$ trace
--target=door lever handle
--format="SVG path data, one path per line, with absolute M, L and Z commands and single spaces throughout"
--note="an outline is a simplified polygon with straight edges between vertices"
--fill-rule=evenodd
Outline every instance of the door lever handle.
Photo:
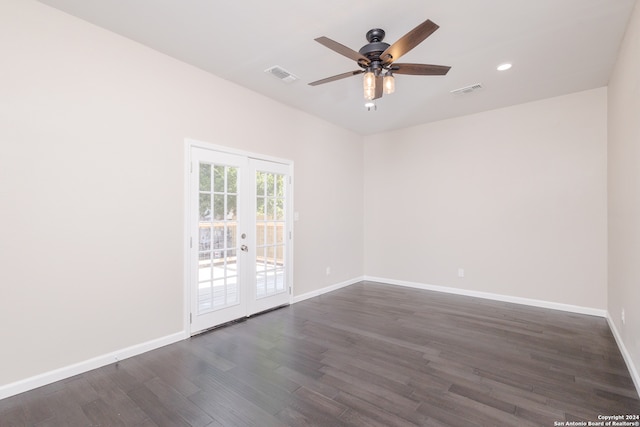
M 247 245 L 241 245 L 240 249 L 242 250 L 240 251 L 248 252 L 248 248 Z

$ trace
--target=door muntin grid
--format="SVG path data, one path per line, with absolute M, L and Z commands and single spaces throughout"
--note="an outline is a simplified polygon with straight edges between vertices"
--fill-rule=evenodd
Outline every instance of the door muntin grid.
M 198 315 L 236 305 L 240 303 L 239 274 L 237 252 L 238 201 L 238 167 L 204 162 L 199 163 L 199 179 L 198 274 L 197 309 Z
M 256 299 L 266 298 L 286 291 L 286 247 L 285 243 L 286 223 L 285 213 L 286 209 L 286 175 L 270 172 L 256 171 Z

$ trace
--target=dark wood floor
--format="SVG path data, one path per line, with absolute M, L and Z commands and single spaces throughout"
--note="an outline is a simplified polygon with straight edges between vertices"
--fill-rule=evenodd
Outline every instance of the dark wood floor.
M 606 321 L 601 318 L 459 296 L 370 283 L 361 283 L 235 324 L 23 394 L 0 401 L 0 426 L 333 426 L 478 426 L 554 426 L 555 421 L 598 421 L 598 415 L 640 414 L 640 400 Z

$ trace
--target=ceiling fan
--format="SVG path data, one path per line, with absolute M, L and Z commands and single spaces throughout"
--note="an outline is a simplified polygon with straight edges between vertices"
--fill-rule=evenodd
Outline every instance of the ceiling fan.
M 381 29 L 371 29 L 365 34 L 369 43 L 365 45 L 357 52 L 333 40 L 323 36 L 314 40 L 332 50 L 346 57 L 356 61 L 361 69 L 344 73 L 309 83 L 312 87 L 352 76 L 364 73 L 364 78 L 363 82 L 365 99 L 372 101 L 382 97 L 383 93 L 391 94 L 396 89 L 393 74 L 422 75 L 446 75 L 451 66 L 421 64 L 399 63 L 394 62 L 419 44 L 440 27 L 430 20 L 426 20 L 391 45 L 384 43 L 385 31 Z

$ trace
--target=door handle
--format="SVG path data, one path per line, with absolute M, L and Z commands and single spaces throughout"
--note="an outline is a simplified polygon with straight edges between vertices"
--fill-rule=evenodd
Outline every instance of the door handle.
M 242 250 L 240 251 L 248 252 L 248 248 L 247 245 L 241 245 L 240 249 Z

